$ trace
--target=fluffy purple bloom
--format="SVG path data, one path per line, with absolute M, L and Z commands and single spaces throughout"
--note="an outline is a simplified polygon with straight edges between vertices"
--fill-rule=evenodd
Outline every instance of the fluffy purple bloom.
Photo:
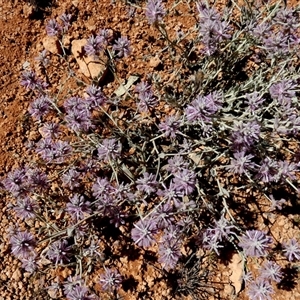
M 25 232 L 19 231 L 15 232 L 10 238 L 10 241 L 12 252 L 17 258 L 26 258 L 30 256 L 34 253 L 34 247 L 36 246 L 36 242 L 34 236 L 29 232 L 23 231 Z
M 246 94 L 246 99 L 247 99 L 246 103 L 248 104 L 250 112 L 254 113 L 261 105 L 265 100 L 262 96 L 259 95 L 259 93 L 255 91 L 255 92 L 248 94 Z
M 105 196 L 108 196 L 115 191 L 115 190 L 108 179 L 106 178 L 101 178 L 97 177 L 96 181 L 92 187 L 93 196 L 97 199 L 99 199 Z
M 263 161 L 261 165 L 260 165 L 255 178 L 265 183 L 276 181 L 278 181 L 278 171 L 277 164 L 275 161 L 268 157 L 266 157 Z
M 235 122 L 234 125 L 232 133 L 231 138 L 233 144 L 233 148 L 237 151 L 244 151 L 252 147 L 259 139 L 261 126 L 255 121 L 251 121 L 246 123 L 240 122 Z
M 80 182 L 79 179 L 81 175 L 80 171 L 79 173 L 75 168 L 70 168 L 67 172 L 63 174 L 61 178 L 64 185 L 69 187 L 72 191 L 75 188 L 80 186 Z
M 260 278 L 252 282 L 251 280 L 249 284 L 248 283 L 247 296 L 248 294 L 250 300 L 270 300 L 272 299 L 271 296 L 274 292 L 273 288 L 271 284 L 268 280 L 265 280 Z
M 279 171 L 277 176 L 281 179 L 287 179 L 296 180 L 296 173 L 297 173 L 299 168 L 297 164 L 286 160 L 282 161 L 277 161 L 277 165 L 278 171 Z
M 25 194 L 27 190 L 27 179 L 26 169 L 22 168 L 20 168 L 10 172 L 7 177 L 3 182 L 5 189 L 12 193 L 14 196 L 18 196 L 22 194 Z
M 282 205 L 287 203 L 288 202 L 284 199 L 276 200 L 273 195 L 270 195 L 269 198 L 271 201 L 271 205 L 269 211 L 273 211 L 277 209 L 280 210 L 282 209 Z
M 266 280 L 272 280 L 278 283 L 281 281 L 282 277 L 281 267 L 276 263 L 272 261 L 266 260 L 268 261 L 265 261 L 260 270 L 260 275 L 259 277 Z
M 255 157 L 251 154 L 245 155 L 245 151 L 240 151 L 242 152 L 237 152 L 233 153 L 234 158 L 231 158 L 231 160 L 230 165 L 226 166 L 226 169 L 235 174 L 242 174 L 246 172 L 248 170 L 254 169 L 255 165 L 256 164 L 251 161 L 251 159 Z
M 68 128 L 76 132 L 80 132 L 81 131 L 86 132 L 92 128 L 94 128 L 94 126 L 92 123 L 90 110 L 89 112 L 87 109 L 79 110 L 81 109 L 74 109 L 70 111 L 69 110 L 65 118 L 65 120 L 67 123 Z
M 268 253 L 269 248 L 270 250 L 270 245 L 273 241 L 271 237 L 266 235 L 264 232 L 257 230 L 247 230 L 245 234 L 241 236 L 240 241 L 238 245 L 242 248 L 246 256 L 253 257 L 257 257 L 266 256 Z
M 288 261 L 300 260 L 300 246 L 298 242 L 297 242 L 295 238 L 291 238 L 288 243 L 283 243 L 283 252 L 286 257 L 287 257 Z
M 17 201 L 16 205 L 14 208 L 14 209 L 19 217 L 23 219 L 35 218 L 36 214 L 35 212 L 37 211 L 39 207 L 38 206 L 36 202 L 32 198 L 26 197 L 24 198 L 18 198 Z
M 138 98 L 139 98 L 139 102 L 137 105 L 139 112 L 147 112 L 153 108 L 158 104 L 158 101 L 156 97 L 153 93 L 152 90 L 147 90 L 147 91 L 139 93 Z
M 57 22 L 55 19 L 51 19 L 51 21 L 50 19 L 46 26 L 46 31 L 48 36 L 58 36 L 62 34 L 62 28 Z
M 87 41 L 87 43 L 84 47 L 84 49 L 87 54 L 88 55 L 92 56 L 93 55 L 97 56 L 98 55 L 104 50 L 106 46 L 106 42 L 103 36 L 98 35 L 96 36 L 90 36 Z
M 75 194 L 72 198 L 68 199 L 71 201 L 66 204 L 66 210 L 71 216 L 74 221 L 77 222 L 80 220 L 84 219 L 85 214 L 90 214 L 91 212 L 91 207 L 90 209 L 91 204 L 89 201 L 85 201 L 84 196 L 77 194 Z
M 89 295 L 88 296 L 89 290 L 86 286 L 82 285 L 75 285 L 66 295 L 67 299 L 70 300 L 94 300 L 99 299 L 94 295 Z
M 285 106 L 290 107 L 291 105 L 291 99 L 296 96 L 297 85 L 296 84 L 293 80 L 283 80 L 279 82 L 272 84 L 269 90 L 272 98 L 277 100 L 279 104 Z
M 159 255 L 158 262 L 162 264 L 162 267 L 168 271 L 171 269 L 174 269 L 179 259 L 182 255 L 181 250 L 180 252 L 181 242 L 179 239 L 173 239 L 171 240 L 167 239 L 160 243 L 159 242 L 158 255 Z
M 163 183 L 164 190 L 160 189 L 157 191 L 157 195 L 164 198 L 165 200 L 169 200 L 169 201 L 177 199 L 180 197 L 184 196 L 183 195 L 182 193 L 177 191 L 176 188 L 176 187 L 172 181 L 171 180 L 169 187 L 166 187 Z
M 39 152 L 44 160 L 49 163 L 51 162 L 54 163 L 63 163 L 65 159 L 66 158 L 70 155 L 72 151 L 72 147 L 70 146 L 68 142 L 59 140 L 57 141 L 52 143 L 50 148 L 43 150 Z
M 118 271 L 106 268 L 104 273 L 100 275 L 99 283 L 104 291 L 113 291 L 117 289 L 118 289 L 122 282 L 122 277 L 119 273 Z
M 165 120 L 160 123 L 159 126 L 160 131 L 162 131 L 166 137 L 168 137 L 175 138 L 181 123 L 181 121 L 178 116 L 167 116 Z
M 174 175 L 182 171 L 182 170 L 187 169 L 189 165 L 188 162 L 185 161 L 183 157 L 179 155 L 175 155 L 175 156 L 169 159 L 168 158 L 168 163 L 165 167 L 166 170 L 170 172 L 170 173 Z
M 217 113 L 222 106 L 223 96 L 221 92 L 219 92 L 214 91 L 214 92 L 209 94 L 205 96 L 198 95 L 185 110 L 185 114 L 188 121 L 192 123 L 197 122 L 210 122 L 213 115 Z
M 36 189 L 40 191 L 45 191 L 49 186 L 48 178 L 46 174 L 42 171 L 39 169 L 28 169 L 26 173 L 28 180 L 28 184 L 29 184 L 31 188 Z
M 60 127 L 60 125 L 56 123 L 50 122 L 48 122 L 43 124 L 43 127 L 40 128 L 40 133 L 41 133 L 43 137 L 53 138 L 57 138 L 61 132 Z
M 42 91 L 48 86 L 47 83 L 41 81 L 32 70 L 27 70 L 23 72 L 21 76 L 21 85 L 28 89 L 37 90 Z
M 36 253 L 32 253 L 32 254 L 24 258 L 20 258 L 20 259 L 22 263 L 22 268 L 26 270 L 28 272 L 32 274 L 34 272 L 35 272 L 38 267 L 36 259 L 37 258 L 37 254 Z
M 44 49 L 44 50 L 39 53 L 39 55 L 34 59 L 38 62 L 44 67 L 47 67 L 50 63 L 49 57 L 48 59 L 47 56 L 47 50 Z
M 141 82 L 137 84 L 135 88 L 135 92 L 139 93 L 137 94 L 142 94 L 150 91 L 151 89 L 151 85 L 146 82 L 142 81 Z
M 167 228 L 174 223 L 175 220 L 173 212 L 174 212 L 173 206 L 170 201 L 169 201 L 165 203 L 160 205 L 161 206 L 157 207 L 151 216 L 153 220 L 153 222 L 155 222 L 158 229 L 162 229 Z
M 136 181 L 137 185 L 136 186 L 138 190 L 146 193 L 149 195 L 154 192 L 155 192 L 158 185 L 157 181 L 155 179 L 155 175 L 153 174 L 149 174 L 148 172 L 144 172 L 146 173 L 143 173 L 143 177 L 138 178 Z
M 229 33 L 230 28 L 229 24 L 222 20 L 220 14 L 213 8 L 208 8 L 206 4 L 202 3 L 197 3 L 197 9 L 199 13 L 199 35 L 204 46 L 203 52 L 208 55 L 214 54 L 217 50 L 219 45 L 222 41 L 230 39 L 231 35 Z
M 108 162 L 111 160 L 115 160 L 121 156 L 122 145 L 121 145 L 120 141 L 119 141 L 114 138 L 110 138 L 112 139 L 105 139 L 103 140 L 101 145 L 97 148 L 98 154 L 98 158 L 107 162 Z
M 166 13 L 166 12 L 163 5 L 161 0 L 148 0 L 145 13 L 148 20 L 150 24 L 156 23 L 160 22 Z
M 51 107 L 51 99 L 47 96 L 40 96 L 31 103 L 28 110 L 30 115 L 38 120 L 39 120 L 48 113 Z
M 86 97 L 87 104 L 89 109 L 95 109 L 101 106 L 106 102 L 106 98 L 102 92 L 100 87 L 94 86 L 96 85 L 92 85 L 87 87 L 86 92 L 88 95 L 87 99 Z
M 78 111 L 86 110 L 86 102 L 81 98 L 77 96 L 73 96 L 75 97 L 71 97 L 66 100 L 65 101 L 63 105 L 67 113 L 68 113 L 74 110 L 80 110 Z
M 130 41 L 126 38 L 128 37 L 119 37 L 115 43 L 112 48 L 116 55 L 116 56 L 120 58 L 129 56 L 131 52 L 130 45 Z
M 54 242 L 51 244 L 50 245 L 46 255 L 47 255 L 48 258 L 56 264 L 54 265 L 60 264 L 64 264 L 70 262 L 71 251 L 72 247 L 70 246 L 68 246 L 68 241 L 66 240 L 59 240 L 55 242 Z
M 72 16 L 73 15 L 64 13 L 58 18 L 62 21 L 63 25 L 63 31 L 64 33 L 67 32 L 67 31 L 71 25 L 71 20 Z
M 192 193 L 195 189 L 196 183 L 196 175 L 192 170 L 184 169 L 182 171 L 178 171 L 180 172 L 174 174 L 174 179 L 173 177 L 172 181 L 174 184 L 176 190 L 183 193 L 184 195 L 188 195 Z
M 131 234 L 132 238 L 137 245 L 141 247 L 150 247 L 155 241 L 154 236 L 157 232 L 157 228 L 155 223 L 151 220 L 145 219 L 147 220 L 141 220 L 134 224 L 134 228 L 132 229 Z

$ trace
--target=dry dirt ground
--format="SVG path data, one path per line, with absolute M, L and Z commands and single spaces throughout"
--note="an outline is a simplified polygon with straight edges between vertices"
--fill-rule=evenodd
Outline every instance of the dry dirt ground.
M 156 30 L 148 24 L 143 12 L 138 6 L 144 6 L 145 2 L 137 2 L 136 7 L 128 5 L 123 0 L 83 0 L 54 0 L 45 7 L 42 1 L 37 1 L 0 0 L 0 130 L 0 177 L 4 178 L 8 172 L 26 162 L 26 146 L 28 142 L 37 138 L 35 134 L 28 129 L 28 93 L 20 84 L 20 75 L 26 61 L 33 67 L 36 63 L 34 59 L 43 46 L 49 42 L 46 38 L 45 23 L 52 18 L 56 18 L 64 12 L 70 13 L 73 17 L 72 28 L 68 35 L 69 41 L 88 37 L 92 32 L 96 32 L 102 28 L 111 28 L 128 37 L 132 44 L 133 52 L 129 58 L 122 60 L 118 66 L 118 76 L 123 80 L 134 74 L 145 74 L 145 70 L 150 73 L 156 71 L 165 82 L 173 75 L 171 67 L 166 60 L 162 68 L 156 68 L 162 62 L 162 41 L 158 37 Z M 7 229 L 16 221 L 11 215 L 10 207 L 7 195 L 2 193 L 0 202 L 0 299 L 52 299 L 51 295 L 42 288 L 49 279 L 48 274 L 32 275 L 23 271 L 20 262 L 10 254 L 10 249 L 6 235 Z M 134 278 L 137 282 L 135 288 L 119 292 L 126 299 L 131 300 L 144 299 L 172 299 L 169 293 L 169 288 L 159 276 L 155 269 L 150 266 L 146 269 L 141 269 L 142 261 L 138 256 L 135 261 L 120 260 L 122 264 L 120 271 L 123 275 Z M 274 221 L 272 232 L 276 239 L 290 238 L 299 235 L 299 224 L 289 216 L 282 216 Z M 184 7 L 179 5 L 177 15 L 171 15 L 166 19 L 167 29 L 174 35 L 177 28 L 186 31 L 194 25 L 195 20 L 189 17 L 189 12 Z M 300 300 L 299 274 L 292 274 L 292 286 L 280 288 L 275 287 L 276 291 L 275 300 Z M 236 272 L 235 266 L 228 264 L 224 264 L 220 261 L 217 265 L 219 279 L 228 282 L 229 274 Z M 224 299 L 230 299 L 231 287 L 227 282 L 222 293 Z M 58 277 L 65 278 L 70 274 L 68 269 L 56 269 Z M 106 87 L 108 93 L 113 91 L 119 84 L 112 80 Z M 247 299 L 243 291 L 237 295 L 236 299 Z M 57 77 L 57 85 L 59 85 L 60 74 L 52 74 L 53 78 Z M 90 285 L 96 285 L 91 279 Z M 268 225 L 261 224 L 261 229 Z M 75 59 L 72 63 L 76 69 Z M 254 269 L 257 262 L 253 262 Z M 95 290 L 99 288 L 94 286 Z

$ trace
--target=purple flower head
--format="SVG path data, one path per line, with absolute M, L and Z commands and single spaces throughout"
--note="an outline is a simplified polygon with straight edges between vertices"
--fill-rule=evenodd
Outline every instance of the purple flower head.
M 254 113 L 261 105 L 265 100 L 262 96 L 259 95 L 259 93 L 255 91 L 255 92 L 248 94 L 246 94 L 246 99 L 247 99 L 246 103 L 248 104 L 250 112 Z
M 39 120 L 48 113 L 50 109 L 51 99 L 47 96 L 40 96 L 31 103 L 28 110 L 30 115 L 38 120 Z
M 50 63 L 49 57 L 48 59 L 47 56 L 47 50 L 44 49 L 44 50 L 39 53 L 39 55 L 34 59 L 38 62 L 44 67 L 47 67 Z
M 188 121 L 192 123 L 197 122 L 210 122 L 213 115 L 217 113 L 222 106 L 223 98 L 222 92 L 218 92 L 214 91 L 214 92 L 209 94 L 206 96 L 200 96 L 202 95 L 197 96 L 185 110 L 185 114 L 187 118 Z
M 76 132 L 86 132 L 92 128 L 94 128 L 94 126 L 92 123 L 91 117 L 91 113 L 86 109 L 72 109 L 74 110 L 69 111 L 65 117 L 65 122 L 66 120 L 68 128 Z
M 7 177 L 8 178 L 4 179 L 3 184 L 6 190 L 13 194 L 16 197 L 26 193 L 27 189 L 27 177 L 26 170 L 25 168 L 21 168 L 10 172 Z
M 255 157 L 254 156 L 250 154 L 249 155 L 245 155 L 245 151 L 241 151 L 243 152 L 236 152 L 233 154 L 234 158 L 231 158 L 231 162 L 230 165 L 226 166 L 226 169 L 235 174 L 243 174 L 247 172 L 249 170 L 251 170 L 255 168 L 255 163 L 254 163 L 250 160 Z
M 87 42 L 85 46 L 84 45 L 84 49 L 87 54 L 87 55 L 94 56 L 92 55 L 96 56 L 100 54 L 105 48 L 106 46 L 106 42 L 103 36 L 98 35 L 96 36 L 90 36 L 87 40 Z
M 63 24 L 63 31 L 65 34 L 71 25 L 71 20 L 72 16 L 73 15 L 64 13 L 59 17 Z
M 158 104 L 158 100 L 151 90 L 147 90 L 144 92 L 140 92 L 138 96 L 139 100 L 139 102 L 137 105 L 139 112 L 147 112 Z
M 60 264 L 64 264 L 70 262 L 71 251 L 72 247 L 70 246 L 68 246 L 68 241 L 66 240 L 59 240 L 55 242 L 54 242 L 51 244 L 50 245 L 46 255 L 48 256 L 49 260 L 53 261 L 56 264 L 54 265 Z
M 95 109 L 101 106 L 106 102 L 106 98 L 102 92 L 100 87 L 94 86 L 96 85 L 92 85 L 87 87 L 86 92 L 88 95 L 87 99 L 86 97 L 87 104 L 89 109 Z
M 60 36 L 62 34 L 63 30 L 61 26 L 59 25 L 55 19 L 51 19 L 51 21 L 50 19 L 46 26 L 46 31 L 48 36 Z
M 18 231 L 10 237 L 10 242 L 12 250 L 12 253 L 18 258 L 26 258 L 30 256 L 34 253 L 34 247 L 36 246 L 36 242 L 34 236 L 29 232 L 23 231 L 25 232 L 19 231 Z
M 282 277 L 281 267 L 276 263 L 272 261 L 266 260 L 268 261 L 265 261 L 261 268 L 259 277 L 262 279 L 268 280 L 272 280 L 278 283 L 281 281 Z
M 40 153 L 42 157 L 46 162 L 51 163 L 49 162 L 56 163 L 63 163 L 65 159 L 66 158 L 70 155 L 72 151 L 72 147 L 70 146 L 68 142 L 59 140 L 57 142 L 53 142 L 50 146 L 51 147 L 41 151 L 40 152 Z
M 148 172 L 144 172 L 146 173 L 143 173 L 143 177 L 138 178 L 136 181 L 137 185 L 136 186 L 138 190 L 146 193 L 149 195 L 154 192 L 155 192 L 158 185 L 157 181 L 155 179 L 155 175 L 153 174 L 149 174 Z
M 158 254 L 159 255 L 158 262 L 162 264 L 162 267 L 168 271 L 171 269 L 174 269 L 179 259 L 182 255 L 180 248 L 181 246 L 181 241 L 182 240 L 178 239 L 177 240 L 173 239 L 174 240 L 164 240 L 163 242 L 159 243 Z
M 222 215 L 220 219 L 217 221 L 215 221 L 215 226 L 212 228 L 207 229 L 207 235 L 211 237 L 213 239 L 218 241 L 222 241 L 225 239 L 229 239 L 230 236 L 235 233 L 235 226 L 230 224 L 230 222 Z
M 43 137 L 53 138 L 57 138 L 61 132 L 60 127 L 60 125 L 56 123 L 50 122 L 48 122 L 43 124 L 43 127 L 39 128 L 41 129 L 39 130 Z
M 155 242 L 154 236 L 157 232 L 157 228 L 155 223 L 151 220 L 145 219 L 147 220 L 141 220 L 134 224 L 134 228 L 132 229 L 131 234 L 132 238 L 137 245 L 144 248 L 149 247 Z
M 265 183 L 276 181 L 278 181 L 278 168 L 277 163 L 270 158 L 268 157 L 266 157 L 263 161 L 258 170 L 256 177 L 259 180 Z
M 18 198 L 17 201 L 16 205 L 14 208 L 14 209 L 19 217 L 23 219 L 35 218 L 36 214 L 35 212 L 37 211 L 39 207 L 38 206 L 36 202 L 32 199 L 28 197 L 24 197 L 26 198 Z
M 179 155 L 177 155 L 173 157 L 169 159 L 168 158 L 168 163 L 165 167 L 166 170 L 170 172 L 170 173 L 174 175 L 180 172 L 185 169 L 187 169 L 189 164 L 185 161 L 183 157 Z
M 281 179 L 285 179 L 296 180 L 296 176 L 295 175 L 298 171 L 299 168 L 297 164 L 286 160 L 282 161 L 278 161 L 277 164 L 278 171 L 279 171 L 277 176 Z
M 75 194 L 71 199 L 70 197 L 70 202 L 68 202 L 66 206 L 66 210 L 71 216 L 74 221 L 77 222 L 85 218 L 85 214 L 90 214 L 91 212 L 91 207 L 90 209 L 91 204 L 89 201 L 85 201 L 84 196 L 78 195 L 80 194 Z
M 99 36 L 103 37 L 104 40 L 106 44 L 111 44 L 111 43 L 113 40 L 113 30 L 109 29 L 101 29 L 98 34 Z
M 266 235 L 264 232 L 257 230 L 247 230 L 245 234 L 240 238 L 240 241 L 238 245 L 242 248 L 246 256 L 253 257 L 257 257 L 266 256 L 268 253 L 269 248 L 270 250 L 270 245 L 273 241 L 271 237 Z
M 286 257 L 287 257 L 288 261 L 300 260 L 300 246 L 298 242 L 297 242 L 295 238 L 293 238 L 288 241 L 290 242 L 284 243 L 283 244 L 283 252 Z
M 76 285 L 72 287 L 72 288 L 67 294 L 66 292 L 66 296 L 68 300 L 94 300 L 99 299 L 94 295 L 87 295 L 89 294 L 89 290 L 86 286 L 82 285 Z
M 32 274 L 34 272 L 35 272 L 38 267 L 36 259 L 37 258 L 37 254 L 35 253 L 33 253 L 31 254 L 25 258 L 20 258 L 20 259 L 22 263 L 22 268 L 26 271 Z
M 167 187 L 163 184 L 164 189 L 163 190 L 159 189 L 157 192 L 157 195 L 164 198 L 165 200 L 169 200 L 170 201 L 174 200 L 174 201 L 181 197 L 183 197 L 183 193 L 177 191 L 176 188 L 176 187 L 172 181 L 171 180 L 169 187 Z
M 150 24 L 161 22 L 163 17 L 165 16 L 166 12 L 162 3 L 162 0 L 148 0 L 145 13 L 148 20 Z
M 181 123 L 181 121 L 179 117 L 177 116 L 167 116 L 165 120 L 160 123 L 159 126 L 160 131 L 162 131 L 166 137 L 168 137 L 175 138 Z
M 128 37 L 119 37 L 115 43 L 112 48 L 116 55 L 116 56 L 120 58 L 129 56 L 131 52 L 130 43 L 130 41 L 126 38 Z
M 269 198 L 271 201 L 271 205 L 269 211 L 273 211 L 277 209 L 280 210 L 282 209 L 282 205 L 287 204 L 287 201 L 284 199 L 276 200 L 273 195 L 270 195 Z
M 228 33 L 230 29 L 229 24 L 221 20 L 221 16 L 214 8 L 210 8 L 204 3 L 201 2 L 196 4 L 197 5 L 197 9 L 199 13 L 199 35 L 204 47 L 203 52 L 209 56 L 213 54 L 217 51 L 219 43 L 223 42 L 222 41 L 230 39 L 231 35 Z
M 45 89 L 48 85 L 36 76 L 35 72 L 34 72 L 31 70 L 27 70 L 23 72 L 21 76 L 21 85 L 28 89 L 43 91 L 45 90 Z
M 153 220 L 153 222 L 155 222 L 158 229 L 162 229 L 167 228 L 174 223 L 175 219 L 173 215 L 174 210 L 173 207 L 173 206 L 170 201 L 166 202 L 168 203 L 162 204 L 158 207 L 156 209 L 151 216 Z
M 95 184 L 92 186 L 93 196 L 97 199 L 99 199 L 105 196 L 108 196 L 115 191 L 114 187 L 111 185 L 110 181 L 106 178 L 101 178 L 97 177 Z
M 67 172 L 63 174 L 61 178 L 64 185 L 68 187 L 72 190 L 75 188 L 80 186 L 80 179 L 81 173 L 75 170 L 77 169 L 73 168 L 70 168 Z
M 247 296 L 248 294 L 250 300 L 272 300 L 271 296 L 274 292 L 273 288 L 271 284 L 268 280 L 265 280 L 260 278 L 252 282 L 251 280 L 249 284 L 248 283 Z
M 97 148 L 98 154 L 98 158 L 107 162 L 108 162 L 111 160 L 115 160 L 121 156 L 122 145 L 121 145 L 120 141 L 119 141 L 114 138 L 110 139 L 105 139 L 103 140 L 101 145 Z
M 86 110 L 86 102 L 81 98 L 77 96 L 73 96 L 75 97 L 71 97 L 66 100 L 63 105 L 66 111 L 66 113 L 69 113 L 76 110 L 80 111 L 85 110 Z
M 219 251 L 220 248 L 224 248 L 224 246 L 220 244 L 220 241 L 215 237 L 218 235 L 214 234 L 214 230 L 211 229 L 209 230 L 204 231 L 201 237 L 201 241 L 204 248 L 210 251 L 214 251 L 218 256 L 220 254 Z
M 183 193 L 184 195 L 188 195 L 192 193 L 195 189 L 196 185 L 196 175 L 192 170 L 184 169 L 182 171 L 178 171 L 180 172 L 174 174 L 174 178 L 172 180 L 176 190 Z
M 235 122 L 234 125 L 232 133 L 231 138 L 233 145 L 233 149 L 237 151 L 244 151 L 251 148 L 259 139 L 261 126 L 255 121 L 251 121 L 246 123 L 240 122 Z
M 137 92 L 139 94 L 143 94 L 150 91 L 151 89 L 151 85 L 146 82 L 142 81 L 141 82 L 137 84 L 135 88 L 135 92 Z
M 106 268 L 104 273 L 100 275 L 99 283 L 104 291 L 113 291 L 119 288 L 122 282 L 122 277 L 119 273 L 118 271 Z
M 272 84 L 269 90 L 272 98 L 277 100 L 279 104 L 286 107 L 290 107 L 292 98 L 295 97 L 296 93 L 297 86 L 296 83 L 292 80 L 283 80 L 279 82 Z

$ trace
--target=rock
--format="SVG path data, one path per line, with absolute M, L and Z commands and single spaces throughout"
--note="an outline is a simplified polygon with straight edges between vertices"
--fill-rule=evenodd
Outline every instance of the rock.
M 91 56 L 85 56 L 84 53 L 84 49 L 83 49 L 87 42 L 86 38 L 80 40 L 76 40 L 72 41 L 72 44 L 71 51 L 74 56 L 76 60 L 80 70 L 86 77 L 93 78 L 98 78 L 101 82 L 105 76 L 108 70 L 108 59 L 104 54 L 99 58 L 97 57 L 95 58 Z
M 149 61 L 149 67 L 157 68 L 161 63 L 161 59 L 160 61 L 159 57 L 155 56 L 156 57 L 152 57 Z
M 42 43 L 44 48 L 50 52 L 54 54 L 62 54 L 62 50 L 60 45 L 59 42 L 56 37 L 51 37 L 47 36 L 43 38 Z
M 26 18 L 28 18 L 32 16 L 34 12 L 34 9 L 32 5 L 25 4 L 23 7 L 23 13 Z
M 20 281 L 22 277 L 22 275 L 19 269 L 18 269 L 13 272 L 15 273 L 13 273 L 11 278 L 15 280 L 16 281 Z

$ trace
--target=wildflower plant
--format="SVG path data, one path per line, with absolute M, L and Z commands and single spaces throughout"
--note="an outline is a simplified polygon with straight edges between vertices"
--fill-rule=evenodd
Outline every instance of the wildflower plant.
M 249 299 L 269 299 L 274 291 L 271 281 L 279 282 L 283 275 L 277 262 L 269 259 L 277 252 L 291 263 L 300 259 L 300 246 L 296 239 L 281 242 L 283 247 L 279 251 L 271 232 L 261 228 L 259 220 L 265 207 L 278 215 L 293 202 L 286 200 L 298 198 L 299 159 L 295 157 L 299 148 L 299 79 L 297 59 L 299 54 L 299 8 L 285 8 L 279 3 L 271 6 L 267 3 L 238 7 L 235 2 L 233 7 L 222 12 L 204 2 L 197 2 L 192 8 L 195 25 L 190 31 L 174 37 L 165 24 L 176 9 L 159 0 L 149 0 L 141 11 L 164 45 L 165 69 L 179 67 L 172 78 L 162 79 L 156 72 L 139 74 L 139 82 L 126 89 L 125 93 L 116 97 L 106 83 L 91 79 L 82 81 L 71 67 L 65 36 L 72 25 L 72 15 L 65 14 L 46 23 L 46 33 L 58 40 L 63 50 L 57 58 L 67 71 L 68 79 L 75 79 L 78 89 L 69 88 L 67 80 L 58 90 L 46 74 L 54 55 L 43 51 L 38 55 L 38 62 L 46 71 L 41 75 L 32 70 L 25 70 L 21 75 L 21 85 L 32 92 L 28 112 L 32 120 L 32 130 L 37 130 L 39 137 L 31 147 L 34 160 L 9 172 L 2 182 L 4 189 L 12 196 L 15 216 L 25 221 L 27 229 L 11 232 L 9 238 L 12 254 L 22 262 L 24 269 L 31 273 L 43 271 L 43 261 L 49 261 L 48 269 L 70 268 L 73 276 L 67 284 L 58 279 L 67 299 L 97 299 L 94 290 L 90 290 L 84 280 L 93 276 L 92 282 L 100 284 L 103 292 L 116 295 L 126 281 L 118 255 L 132 249 L 144 257 L 146 265 L 147 250 L 151 249 L 155 258 L 151 263 L 164 274 L 180 275 L 176 292 L 190 295 L 195 299 L 204 299 L 215 292 L 214 283 L 208 284 L 213 264 L 201 271 L 201 263 L 182 271 L 190 252 L 194 258 L 201 250 L 208 256 L 212 254 L 221 255 L 230 244 L 240 256 L 245 265 L 254 258 L 266 262 L 261 264 L 259 277 L 246 281 L 246 288 Z M 125 60 L 134 59 L 136 45 L 127 36 L 121 36 L 112 29 L 102 28 L 88 37 L 82 55 L 102 60 L 104 54 L 116 82 L 120 83 L 118 66 Z M 278 190 L 288 193 L 285 199 L 275 200 Z M 29 228 L 32 220 L 39 220 L 40 227 Z M 246 222 L 245 216 L 257 215 Z M 259 213 L 253 211 L 253 206 L 258 207 Z M 232 17 L 238 12 L 239 19 Z M 245 212 L 242 216 L 239 205 Z

